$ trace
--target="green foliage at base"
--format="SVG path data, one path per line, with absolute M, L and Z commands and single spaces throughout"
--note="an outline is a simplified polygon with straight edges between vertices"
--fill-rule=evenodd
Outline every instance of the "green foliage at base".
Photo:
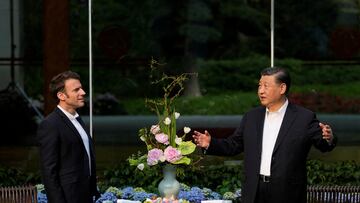
M 26 185 L 30 185 L 28 184 L 34 185 L 41 182 L 40 174 L 38 173 L 26 172 L 20 169 L 3 166 L 0 165 L 0 187 L 5 186 L 11 186 Z
M 311 185 L 360 185 L 360 165 L 354 161 L 332 162 L 331 163 L 327 162 L 323 162 L 315 160 L 310 160 L 307 162 L 308 180 L 308 184 Z
M 242 165 L 234 165 L 230 166 L 224 165 L 209 165 L 211 166 L 191 167 L 178 167 L 177 180 L 182 183 L 189 185 L 209 188 L 222 194 L 227 191 L 234 191 L 240 188 L 243 180 L 243 169 Z M 110 186 L 122 187 L 126 186 L 141 187 L 150 192 L 157 191 L 158 184 L 163 177 L 161 167 L 155 166 L 146 171 L 141 171 L 135 167 L 129 165 L 125 160 L 115 167 L 103 171 L 103 173 L 98 172 L 98 184 L 102 193 Z M 310 160 L 307 162 L 308 180 L 308 185 L 360 185 L 360 164 L 353 161 L 346 161 L 328 162 L 317 160 Z M 34 173 L 26 172 L 22 170 L 8 167 L 0 166 L 0 186 L 11 186 L 31 184 L 35 185 L 41 182 L 39 173 Z
M 227 191 L 234 191 L 240 188 L 243 180 L 243 169 L 242 165 L 226 166 L 228 165 L 213 165 L 209 166 L 183 168 L 178 170 L 177 179 L 180 182 L 189 185 L 209 188 L 222 194 Z M 360 185 L 360 164 L 353 161 L 325 162 L 317 160 L 310 160 L 307 162 L 308 176 L 308 185 Z M 126 186 L 141 187 L 148 191 L 157 191 L 157 187 L 162 177 L 161 167 L 154 167 L 145 172 L 130 166 L 125 162 L 120 164 L 116 167 L 105 171 L 99 184 L 103 190 L 110 186 Z

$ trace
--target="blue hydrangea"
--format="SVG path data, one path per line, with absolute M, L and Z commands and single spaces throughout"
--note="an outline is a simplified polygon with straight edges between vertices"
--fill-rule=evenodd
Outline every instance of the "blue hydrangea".
M 241 201 L 241 189 L 237 189 L 236 191 L 232 192 L 226 192 L 222 197 L 219 193 L 215 192 L 208 188 L 190 187 L 184 184 L 181 184 L 181 189 L 178 198 L 184 200 L 188 201 L 192 203 L 201 203 L 202 200 L 217 200 L 224 199 L 236 201 Z M 138 201 L 143 202 L 147 199 L 153 199 L 159 196 L 153 193 L 148 193 L 141 188 L 126 187 L 121 190 L 115 187 L 109 187 L 107 191 L 101 195 L 101 197 L 95 203 L 101 203 L 104 201 L 110 201 L 116 203 L 118 198 Z M 47 198 L 45 194 L 41 192 L 38 192 L 37 197 L 39 203 L 47 203 Z M 341 199 L 347 199 L 340 194 L 339 195 Z M 118 196 L 115 194 L 117 192 Z M 121 194 L 121 196 L 118 195 Z
M 215 192 L 211 192 L 208 198 L 210 200 L 218 200 L 222 199 L 221 195 L 219 193 Z
M 132 199 L 132 198 L 134 194 L 134 188 L 132 187 L 126 187 L 122 189 L 122 194 L 121 198 L 124 199 Z
M 117 199 L 116 195 L 114 193 L 110 192 L 106 192 L 100 195 L 102 196 L 95 202 L 98 203 L 102 203 L 102 202 L 107 200 L 109 201 L 113 201 L 111 202 L 116 203 Z
M 205 200 L 217 200 L 221 199 L 221 195 L 219 193 L 215 192 L 208 188 L 203 188 L 202 190 L 204 197 L 205 195 Z
M 132 199 L 136 201 L 138 201 L 142 202 L 146 200 L 147 198 L 150 199 L 155 195 L 155 194 L 143 192 L 135 192 L 133 195 Z
M 185 199 L 191 202 L 198 203 L 200 203 L 202 199 L 203 201 L 205 198 L 204 194 L 203 194 L 201 189 L 198 187 L 193 187 L 188 191 L 180 191 L 178 198 L 181 199 Z
M 47 203 L 47 198 L 46 194 L 42 193 L 43 192 L 39 192 L 38 191 L 37 196 L 38 203 Z

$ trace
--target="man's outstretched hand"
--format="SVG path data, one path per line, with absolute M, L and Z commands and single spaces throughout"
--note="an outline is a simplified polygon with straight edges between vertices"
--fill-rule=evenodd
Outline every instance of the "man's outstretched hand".
M 320 128 L 321 126 L 322 131 L 323 139 L 327 140 L 330 143 L 332 143 L 333 137 L 333 135 L 331 127 L 329 125 L 321 123 L 319 123 Z
M 199 131 L 194 131 L 193 137 L 194 141 L 195 142 L 197 146 L 204 148 L 208 148 L 210 144 L 211 138 L 211 137 L 207 130 L 206 129 L 204 133 L 197 132 Z

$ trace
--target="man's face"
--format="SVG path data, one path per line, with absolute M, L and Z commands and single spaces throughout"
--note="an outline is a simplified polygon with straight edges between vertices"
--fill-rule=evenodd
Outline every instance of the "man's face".
M 65 85 L 64 92 L 59 92 L 58 95 L 59 100 L 60 98 L 60 103 L 62 107 L 63 107 L 70 112 L 74 112 L 77 108 L 85 106 L 84 105 L 84 97 L 86 93 L 85 92 L 82 88 L 82 86 L 79 80 L 75 79 L 69 79 L 65 81 Z
M 274 110 L 276 110 L 281 107 L 282 103 L 282 99 L 285 93 L 286 87 L 287 86 L 283 83 L 280 84 L 276 83 L 275 75 L 270 75 L 272 76 L 265 75 L 267 76 L 262 76 L 259 81 L 258 92 L 258 96 L 260 101 L 263 106 L 265 106 L 270 109 L 275 108 Z

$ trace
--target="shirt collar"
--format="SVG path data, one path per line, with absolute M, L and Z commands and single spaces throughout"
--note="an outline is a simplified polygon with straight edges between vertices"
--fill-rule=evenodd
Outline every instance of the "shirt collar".
M 79 115 L 76 111 L 75 114 L 76 115 L 73 115 L 64 109 L 59 105 L 56 106 L 71 120 L 77 120 L 75 119 L 80 116 Z
M 279 113 L 284 114 L 287 108 L 288 104 L 288 100 L 289 99 L 285 98 L 285 102 L 284 103 L 278 110 L 274 112 L 270 112 L 268 108 L 266 108 L 266 112 L 267 114 L 272 113 Z

